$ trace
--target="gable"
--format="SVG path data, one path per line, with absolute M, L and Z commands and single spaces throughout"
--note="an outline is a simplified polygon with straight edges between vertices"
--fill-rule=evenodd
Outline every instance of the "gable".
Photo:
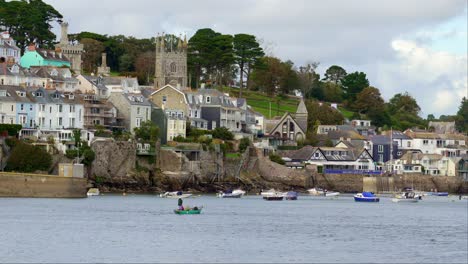
M 166 85 L 161 88 L 155 91 L 150 95 L 151 99 L 154 103 L 160 103 L 155 101 L 157 97 L 161 97 L 161 102 L 162 100 L 162 95 L 170 97 L 169 96 L 178 98 L 177 102 L 179 103 L 183 103 L 187 105 L 188 105 L 188 103 L 184 93 L 170 85 Z
M 294 119 L 289 112 L 286 112 L 281 119 L 277 122 L 273 128 L 273 129 L 268 133 L 272 135 L 273 134 L 276 132 L 282 133 L 282 129 L 281 128 L 283 123 L 287 121 L 289 121 L 293 123 L 296 128 L 297 128 L 295 132 L 297 133 L 300 132 L 304 134 L 305 136 L 305 133 L 301 127 Z
M 326 158 L 323 154 L 320 149 L 316 149 L 312 154 L 309 160 L 326 160 Z
M 367 150 L 363 150 L 359 156 L 358 159 L 373 159 L 371 155 L 369 154 Z

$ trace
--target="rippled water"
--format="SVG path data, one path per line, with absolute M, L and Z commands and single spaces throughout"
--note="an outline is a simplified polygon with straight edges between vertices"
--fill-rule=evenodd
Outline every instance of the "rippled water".
M 203 262 L 378 262 L 393 263 L 402 262 L 427 263 L 468 262 L 468 232 L 467 221 L 468 201 L 449 197 L 432 197 L 415 204 L 397 204 L 384 197 L 378 204 L 355 203 L 351 196 L 334 199 L 300 196 L 298 201 L 264 201 L 258 196 L 248 196 L 241 199 L 221 199 L 210 196 L 186 199 L 184 205 L 205 205 L 201 215 L 176 215 L 172 212 L 178 201 L 149 195 L 106 195 L 84 199 L 34 199 L 6 198 L 0 199 L 0 262 Z

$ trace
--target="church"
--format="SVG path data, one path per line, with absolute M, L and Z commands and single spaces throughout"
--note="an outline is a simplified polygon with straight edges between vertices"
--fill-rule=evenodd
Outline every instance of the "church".
M 154 84 L 156 89 L 162 88 L 166 85 L 170 85 L 180 90 L 184 90 L 188 87 L 187 68 L 187 52 L 188 44 L 185 36 L 183 40 L 172 35 L 167 35 L 163 34 L 160 36 L 158 35 L 156 39 L 156 49 L 155 72 L 155 79 Z

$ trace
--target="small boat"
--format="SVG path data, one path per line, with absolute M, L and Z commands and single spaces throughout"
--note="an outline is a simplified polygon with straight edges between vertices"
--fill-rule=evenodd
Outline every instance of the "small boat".
M 242 196 L 244 196 L 246 193 L 247 192 L 241 189 L 236 189 L 232 191 L 232 194 L 236 195 L 239 194 Z
M 323 195 L 323 189 L 319 188 L 312 188 L 307 190 L 310 195 L 318 196 Z
M 340 194 L 340 192 L 329 192 L 325 191 L 324 195 L 327 197 L 332 197 L 341 195 Z
M 202 207 L 199 208 L 195 207 L 187 210 L 183 210 L 175 209 L 174 212 L 176 214 L 182 215 L 183 214 L 200 214 L 202 210 Z
M 433 195 L 431 196 L 448 196 L 448 192 L 433 192 L 429 194 Z
M 98 188 L 90 188 L 87 193 L 87 196 L 99 196 L 100 194 L 100 192 Z
M 298 193 L 294 191 L 290 191 L 286 193 L 285 192 L 284 196 L 286 200 L 297 200 L 298 196 Z
M 275 191 L 277 190 L 271 189 L 270 190 L 261 192 L 261 196 L 266 200 L 283 200 L 284 196 L 284 193 L 280 192 Z
M 221 192 L 217 194 L 217 197 L 222 198 L 241 198 L 242 194 L 240 193 L 235 194 L 233 193 L 225 192 Z
M 369 192 L 363 192 L 361 193 L 357 193 L 354 197 L 355 202 L 379 202 L 379 197 L 376 197 L 373 193 Z
M 418 195 L 413 192 L 405 192 L 400 195 L 394 196 L 396 197 L 392 199 L 392 202 L 398 202 L 413 203 L 417 202 L 422 199 L 422 196 Z
M 160 194 L 160 197 L 163 198 L 172 198 L 176 199 L 181 198 L 187 198 L 193 195 L 189 193 L 184 193 L 181 191 L 177 191 L 175 192 L 167 192 L 163 194 Z

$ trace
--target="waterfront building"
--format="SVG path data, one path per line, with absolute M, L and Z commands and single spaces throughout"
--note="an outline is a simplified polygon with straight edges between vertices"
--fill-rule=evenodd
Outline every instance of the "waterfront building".
M 187 52 L 188 44 L 185 36 L 183 42 L 180 36 L 177 40 L 177 44 L 174 40 L 176 38 L 171 38 L 171 40 L 167 40 L 164 34 L 161 36 L 157 35 L 156 40 L 155 77 L 154 83 L 156 90 L 168 84 L 180 90 L 184 90 L 188 87 L 187 68 Z
M 396 159 L 399 157 L 397 156 L 398 150 L 398 144 L 395 142 L 393 142 L 393 146 L 391 146 L 391 141 L 392 141 L 390 137 L 385 135 L 373 135 L 369 137 L 370 141 L 370 152 L 372 155 L 375 161 L 380 163 L 382 164 L 392 159 Z
M 68 22 L 61 22 L 61 38 L 59 43 L 55 45 L 56 51 L 59 51 L 69 59 L 69 63 L 68 67 L 76 74 L 80 74 L 82 67 L 82 54 L 84 51 L 84 46 L 76 41 L 69 41 L 68 36 Z
M 9 32 L 1 32 L 0 35 L 0 63 L 5 63 L 9 65 L 17 64 L 20 63 L 20 56 L 21 50 L 16 45 L 16 41 L 10 36 Z
M 468 148 L 466 144 L 466 136 L 459 134 L 438 134 L 433 132 L 425 131 L 417 131 L 408 129 L 403 133 L 411 138 L 411 144 L 409 144 L 411 147 L 402 146 L 402 149 L 416 149 L 420 150 L 423 154 L 439 154 L 448 157 L 460 157 L 468 153 Z
M 63 92 L 75 92 L 77 89 L 79 81 L 73 77 L 71 72 L 69 68 L 60 67 L 44 66 L 31 66 L 29 70 L 32 77 L 34 83 L 39 83 L 41 87 L 52 90 L 57 90 Z
M 124 128 L 123 123 L 123 118 L 119 117 L 118 114 L 117 108 L 112 105 L 107 99 L 103 99 L 99 98 L 96 94 L 82 94 L 83 103 L 84 111 L 84 128 L 88 130 L 95 130 L 98 126 L 102 126 L 106 129 L 113 130 L 120 130 Z
M 423 173 L 428 175 L 437 176 L 456 176 L 459 164 L 461 157 L 446 157 L 442 155 L 438 154 L 414 153 L 408 152 L 399 159 L 389 163 L 393 168 L 393 172 L 398 174 L 411 173 Z
M 179 111 L 183 112 L 184 117 L 188 115 L 189 109 L 188 103 L 184 93 L 178 89 L 170 85 L 166 85 L 149 94 L 149 100 L 158 107 L 163 109 L 166 111 Z
M 14 87 L 2 85 L 0 85 L 0 123 L 3 124 L 18 124 L 17 113 L 17 101 L 16 97 L 17 97 Z
M 27 49 L 23 56 L 21 57 L 20 62 L 21 66 L 25 68 L 29 68 L 32 66 L 45 66 L 66 67 L 71 67 L 71 64 L 68 58 L 59 50 L 48 50 L 36 48 L 37 47 L 33 44 L 27 47 Z
M 109 102 L 110 102 L 117 108 L 119 116 L 123 118 L 123 125 L 126 130 L 134 134 L 134 128 L 141 126 L 141 123 L 151 119 L 151 113 L 153 106 L 151 102 L 147 99 L 140 93 L 112 93 L 109 98 Z

